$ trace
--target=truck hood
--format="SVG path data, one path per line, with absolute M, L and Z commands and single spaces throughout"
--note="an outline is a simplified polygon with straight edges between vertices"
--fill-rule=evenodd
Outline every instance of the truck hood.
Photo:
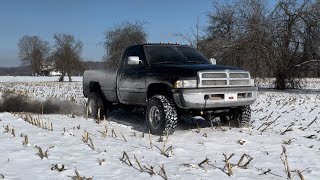
M 212 71 L 231 70 L 242 70 L 244 69 L 228 66 L 221 65 L 203 64 L 182 65 L 178 64 L 180 65 L 173 64 L 175 65 L 169 64 L 163 64 L 159 65 L 154 65 L 150 68 L 152 69 L 151 72 L 164 73 L 164 75 L 169 76 L 176 76 L 188 78 L 193 78 L 197 76 L 197 72 L 200 71 L 212 70 Z

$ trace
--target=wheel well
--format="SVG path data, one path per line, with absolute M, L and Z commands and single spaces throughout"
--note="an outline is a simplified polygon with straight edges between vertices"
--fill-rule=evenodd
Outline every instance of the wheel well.
M 148 99 L 152 97 L 152 96 L 156 94 L 163 95 L 164 95 L 171 98 L 173 97 L 172 94 L 171 89 L 168 85 L 159 83 L 155 83 L 157 84 L 153 84 L 149 85 L 148 89 L 147 96 Z
M 100 84 L 97 82 L 92 82 L 94 81 L 90 82 L 89 87 L 90 94 L 91 92 L 95 92 L 99 93 L 99 95 L 102 99 L 105 106 L 109 105 L 107 103 L 107 101 L 103 93 L 102 93 Z
M 97 82 L 90 82 L 89 87 L 90 92 L 99 92 L 100 93 L 101 92 L 101 88 L 99 83 Z

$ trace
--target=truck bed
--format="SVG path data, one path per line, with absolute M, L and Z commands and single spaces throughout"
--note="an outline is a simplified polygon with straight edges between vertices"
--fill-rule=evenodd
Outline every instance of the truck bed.
M 84 72 L 83 79 L 83 89 L 85 97 L 88 97 L 90 93 L 89 91 L 90 83 L 94 83 L 95 82 L 99 83 L 102 92 L 107 101 L 112 102 L 118 102 L 117 95 L 117 89 L 116 91 L 117 83 L 117 69 L 108 69 L 104 70 L 88 70 Z

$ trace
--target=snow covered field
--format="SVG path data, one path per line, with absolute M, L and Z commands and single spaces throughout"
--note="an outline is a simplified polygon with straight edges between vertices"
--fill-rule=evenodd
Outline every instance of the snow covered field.
M 0 112 L 0 179 L 76 179 L 77 175 L 83 177 L 97 179 L 166 179 L 234 179 L 287 179 L 287 174 L 284 163 L 288 165 L 292 179 L 300 179 L 299 174 L 306 179 L 320 179 L 320 94 L 319 89 L 313 88 L 313 90 L 298 90 L 282 91 L 264 90 L 260 91 L 256 102 L 252 107 L 252 128 L 230 128 L 226 126 L 219 126 L 215 123 L 198 121 L 178 123 L 178 128 L 174 134 L 168 137 L 149 136 L 144 127 L 144 115 L 140 112 L 129 113 L 118 111 L 111 113 L 107 119 L 98 124 L 82 115 L 76 115 L 72 112 L 61 114 L 40 114 Z M 31 99 L 43 101 L 50 99 L 68 100 L 83 106 L 85 99 L 82 94 L 82 85 L 81 78 L 72 78 L 78 82 L 56 82 L 56 79 L 43 77 L 0 77 L 0 92 L 9 92 L 17 94 L 28 95 Z M 286 150 L 287 164 L 283 153 L 283 146 Z M 226 156 L 228 164 L 224 161 Z M 242 156 L 243 160 L 239 163 Z

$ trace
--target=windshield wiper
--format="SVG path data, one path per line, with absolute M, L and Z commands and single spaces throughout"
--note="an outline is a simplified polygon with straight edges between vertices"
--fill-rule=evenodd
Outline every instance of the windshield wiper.
M 185 61 L 185 63 L 189 63 L 198 64 L 203 64 L 203 62 L 197 61 Z
M 180 62 L 174 61 L 162 61 L 153 63 L 154 64 L 182 64 Z

